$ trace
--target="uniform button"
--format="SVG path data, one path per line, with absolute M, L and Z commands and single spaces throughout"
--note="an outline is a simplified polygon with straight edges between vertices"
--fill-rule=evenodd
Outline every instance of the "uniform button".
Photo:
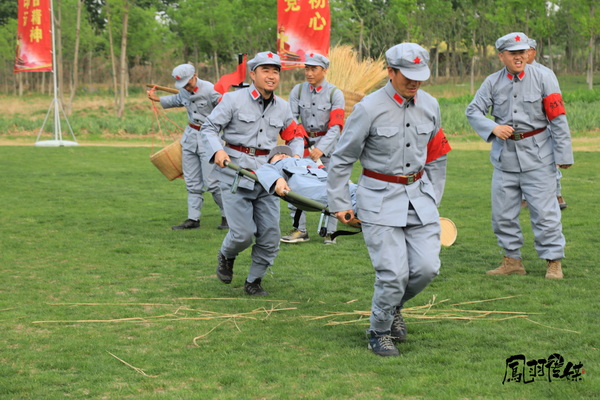
M 406 147 L 410 147 L 411 145 L 412 144 L 408 143 L 407 142 Z
M 315 114 L 312 114 L 313 117 L 315 117 Z
M 317 103 L 312 103 L 313 106 L 317 105 L 315 104 Z
M 260 143 L 258 146 L 259 148 L 263 146 L 261 145 Z
M 406 167 L 410 167 L 410 165 L 412 164 L 408 163 L 407 162 Z
M 259 132 L 263 132 L 263 128 L 262 130 L 261 128 Z
M 407 122 L 406 127 L 410 127 L 410 123 L 408 123 Z
M 512 111 L 515 113 L 517 113 L 517 110 Z
M 512 97 L 517 98 L 517 95 L 516 94 Z

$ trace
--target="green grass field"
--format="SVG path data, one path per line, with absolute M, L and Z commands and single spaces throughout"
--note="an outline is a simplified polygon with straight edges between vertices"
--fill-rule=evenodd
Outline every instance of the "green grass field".
M 564 172 L 563 193 L 569 205 L 562 215 L 567 244 L 563 281 L 544 280 L 545 262 L 536 257 L 526 209 L 521 216 L 527 241 L 522 256 L 529 275 L 491 277 L 484 274 L 502 260 L 490 225 L 490 182 L 492 169 L 485 151 L 454 151 L 449 154 L 448 182 L 440 213 L 456 222 L 459 237 L 453 246 L 441 250 L 442 272 L 426 290 L 407 304 L 408 341 L 399 346 L 401 357 L 386 359 L 371 354 L 365 338 L 374 276 L 361 234 L 340 238 L 335 246 L 324 246 L 316 233 L 318 214 L 310 213 L 311 242 L 297 245 L 283 245 L 271 272 L 263 281 L 271 296 L 257 299 L 244 296 L 243 284 L 250 262 L 249 249 L 237 257 L 233 284 L 224 286 L 215 278 L 216 255 L 225 233 L 216 229 L 220 219 L 218 209 L 208 194 L 199 231 L 172 231 L 169 227 L 186 219 L 186 195 L 183 180 L 167 181 L 149 161 L 150 149 L 101 147 L 45 148 L 30 146 L 0 147 L 0 201 L 3 207 L 0 216 L 0 399 L 563 399 L 594 399 L 600 394 L 598 312 L 598 214 L 599 153 L 576 152 L 576 165 Z M 548 379 L 548 372 L 531 383 L 504 382 L 508 357 L 521 354 L 528 360 L 545 359 L 557 352 L 566 363 L 583 363 L 582 380 Z M 281 227 L 289 230 L 287 208 L 283 205 Z

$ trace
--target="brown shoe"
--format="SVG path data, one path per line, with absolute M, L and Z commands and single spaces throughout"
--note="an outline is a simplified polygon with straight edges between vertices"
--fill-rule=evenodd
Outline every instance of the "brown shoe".
M 526 200 L 522 200 L 521 205 L 522 210 L 523 208 L 527 208 L 528 206 L 528 204 Z
M 504 256 L 503 262 L 498 268 L 491 270 L 487 271 L 487 275 L 507 275 L 514 274 L 525 275 L 526 273 L 521 259 L 516 259 Z
M 562 271 L 561 264 L 561 260 L 546 260 L 548 265 L 547 270 L 545 277 L 547 279 L 563 279 L 564 276 Z
M 557 196 L 557 200 L 559 204 L 559 206 L 561 210 L 566 209 L 568 205 L 562 196 Z

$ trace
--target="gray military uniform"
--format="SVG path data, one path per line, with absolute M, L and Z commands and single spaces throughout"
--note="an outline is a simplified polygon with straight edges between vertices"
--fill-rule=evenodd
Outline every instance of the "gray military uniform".
M 320 149 L 323 153 L 321 160 L 326 169 L 328 165 L 330 157 L 339 139 L 341 131 L 341 126 L 337 124 L 329 127 L 331 111 L 337 109 L 344 109 L 345 103 L 344 97 L 342 91 L 337 89 L 335 85 L 324 80 L 318 87 L 314 87 L 307 82 L 302 83 L 295 86 L 290 93 L 289 100 L 292 112 L 297 121 L 302 124 L 315 148 Z M 298 221 L 298 229 L 302 231 L 306 231 L 306 216 L 303 212 Z M 330 221 L 331 225 L 328 229 L 329 233 L 334 232 L 337 226 L 337 221 Z M 290 205 L 291 214 L 294 218 L 296 208 Z M 325 131 L 326 135 L 322 135 Z
M 554 182 L 556 164 L 573 164 L 573 156 L 569 129 L 566 116 L 561 114 L 549 121 L 544 110 L 543 99 L 552 94 L 561 92 L 554 74 L 549 74 L 542 69 L 526 65 L 520 76 L 513 76 L 504 68 L 486 78 L 465 112 L 469 122 L 482 139 L 492 143 L 490 158 L 494 169 L 492 180 L 492 225 L 500 246 L 505 250 L 505 256 L 517 259 L 521 258 L 520 250 L 524 241 L 519 220 L 520 207 L 522 195 L 528 203 L 535 240 L 535 247 L 540 258 L 554 260 L 563 258 L 565 242 L 560 219 L 560 211 L 555 194 L 556 186 L 548 182 Z M 517 134 L 542 130 L 535 135 L 519 140 L 497 138 L 491 131 L 498 125 L 511 125 Z M 491 108 L 492 120 L 485 116 Z
M 199 220 L 204 199 L 203 194 L 206 189 L 211 193 L 215 202 L 221 210 L 221 216 L 224 216 L 220 189 L 218 183 L 211 174 L 215 167 L 210 164 L 204 147 L 200 141 L 200 131 L 187 124 L 180 142 L 182 146 L 182 167 L 188 195 L 188 219 Z M 163 108 L 183 107 L 187 109 L 189 123 L 200 127 L 217 104 L 222 95 L 215 91 L 211 83 L 197 78 L 197 91 L 193 94 L 182 88 L 178 94 L 160 97 L 160 103 Z
M 234 149 L 228 145 L 238 146 L 267 152 L 277 145 L 278 136 L 294 122 L 288 102 L 276 95 L 264 110 L 263 99 L 253 84 L 247 88 L 225 94 L 221 102 L 207 118 L 201 130 L 202 138 L 206 147 L 210 162 L 214 162 L 214 154 L 220 150 L 225 150 L 233 163 L 245 169 L 254 171 L 267 162 L 267 155 L 252 155 Z M 232 194 L 232 186 L 237 173 L 229 168 L 218 168 L 214 171 L 218 174 L 223 197 L 224 210 L 230 228 L 221 246 L 221 252 L 227 259 L 232 259 L 251 245 L 254 237 L 255 241 L 252 251 L 252 262 L 247 281 L 252 282 L 264 276 L 268 267 L 272 265 L 279 249 L 279 220 L 280 214 L 279 199 L 271 195 L 252 179 L 241 177 L 236 192 Z M 295 137 L 290 143 L 293 153 L 299 155 L 303 154 L 303 141 L 301 137 Z
M 354 107 L 331 159 L 328 175 L 328 195 L 330 211 L 336 212 L 353 209 L 348 187 L 353 165 L 358 159 L 365 169 L 388 175 L 408 175 L 424 170 L 423 177 L 412 184 L 391 183 L 363 175 L 359 179 L 356 197 L 358 218 L 362 221 L 364 237 L 376 275 L 375 288 L 372 302 L 371 329 L 378 332 L 389 331 L 396 309 L 423 290 L 439 273 L 440 229 L 438 207 L 445 183 L 446 155 L 426 164 L 428 142 L 436 136 L 441 126 L 440 112 L 437 100 L 420 89 L 413 100 L 407 101 L 400 96 L 389 81 L 385 87 L 369 95 Z

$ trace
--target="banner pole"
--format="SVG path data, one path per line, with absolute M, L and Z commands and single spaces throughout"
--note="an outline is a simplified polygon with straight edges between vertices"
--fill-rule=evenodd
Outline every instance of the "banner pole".
M 54 96 L 47 114 L 39 133 L 34 146 L 48 147 L 77 146 L 78 144 L 67 117 L 59 101 L 58 94 L 56 55 L 54 13 L 53 4 L 53 0 L 50 0 L 51 35 L 52 39 L 52 63 L 53 85 Z M 54 111 L 54 128 L 53 136 L 55 140 L 39 141 L 49 115 L 52 110 Z M 60 119 L 60 110 L 61 110 L 69 128 L 73 141 L 67 141 L 62 139 L 62 131 Z M 74 73 L 78 73 L 75 70 Z

